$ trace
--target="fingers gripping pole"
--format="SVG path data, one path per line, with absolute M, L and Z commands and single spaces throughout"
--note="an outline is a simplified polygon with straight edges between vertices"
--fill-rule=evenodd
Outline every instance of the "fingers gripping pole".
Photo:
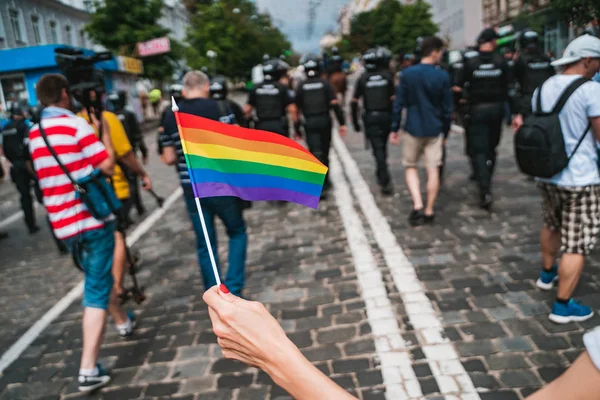
M 181 134 L 180 123 L 178 113 L 179 109 L 173 97 L 172 98 L 172 111 L 174 112 L 177 123 L 180 139 L 185 156 L 189 175 L 191 180 L 196 204 L 205 240 L 207 246 L 212 267 L 217 286 L 221 286 L 221 281 L 219 271 L 217 267 L 212 247 L 202 209 L 200 199 L 196 191 L 196 189 L 193 183 L 193 176 L 189 161 L 185 142 Z

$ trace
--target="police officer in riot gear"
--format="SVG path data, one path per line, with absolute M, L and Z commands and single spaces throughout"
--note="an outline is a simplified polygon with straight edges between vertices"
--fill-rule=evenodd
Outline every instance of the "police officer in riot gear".
M 328 59 L 327 67 L 326 69 L 328 75 L 338 72 L 342 72 L 343 68 L 344 60 L 342 56 L 341 56 L 337 47 L 333 47 L 331 50 L 331 55 Z
M 26 224 L 30 234 L 34 234 L 40 230 L 35 218 L 33 198 L 31 192 L 33 187 L 37 199 L 41 202 L 41 194 L 31 163 L 31 158 L 28 149 L 28 144 L 29 129 L 25 120 L 26 119 L 24 111 L 20 108 L 16 106 L 10 110 L 10 122 L 6 125 L 2 131 L 4 153 L 6 157 L 12 165 L 10 172 L 10 176 L 20 195 L 20 201 Z
M 508 65 L 502 56 L 494 52 L 498 35 L 493 29 L 487 28 L 482 31 L 477 40 L 479 47 L 478 51 L 470 51 L 464 54 L 464 72 L 457 85 L 463 88 L 468 104 L 468 109 L 466 119 L 466 133 L 468 137 L 469 154 L 480 192 L 480 206 L 488 211 L 494 201 L 491 192 L 491 182 L 496 160 L 496 149 L 500 141 L 504 109 L 504 105 L 507 99 L 508 85 Z
M 519 35 L 519 43 L 520 51 L 514 67 L 515 79 L 518 85 L 515 107 L 517 115 L 515 118 L 515 123 L 522 122 L 523 117 L 531 114 L 531 101 L 534 91 L 538 87 L 546 80 L 555 74 L 555 70 L 550 64 L 551 60 L 543 52 L 538 46 L 538 34 L 532 30 L 526 30 Z
M 140 125 L 134 112 L 127 109 L 127 92 L 123 91 L 109 94 L 108 98 L 111 102 L 113 106 L 114 112 L 117 116 L 122 124 L 129 141 L 132 147 L 133 153 L 137 155 L 138 151 L 141 152 L 143 163 L 147 165 L 148 157 L 148 149 L 144 141 Z M 142 216 L 146 212 L 139 189 L 139 182 L 138 175 L 134 173 L 124 165 L 120 165 L 124 172 L 130 187 L 130 197 L 131 201 L 124 203 L 124 213 L 128 220 L 130 220 L 130 210 L 131 206 L 135 206 L 138 216 Z
M 329 110 L 333 110 L 340 126 L 340 135 L 344 135 L 346 131 L 344 114 L 332 87 L 328 81 L 320 77 L 321 67 L 321 58 L 315 55 L 310 54 L 303 57 L 300 63 L 304 67 L 307 79 L 300 83 L 296 95 L 296 103 L 298 110 L 303 116 L 306 139 L 309 149 L 324 165 L 329 166 L 329 155 L 332 133 L 332 122 Z M 326 179 L 322 195 L 322 199 L 326 196 L 325 192 L 330 186 L 329 179 Z M 299 129 L 295 129 L 298 135 Z
M 297 119 L 296 107 L 293 103 L 293 98 L 290 94 L 289 89 L 279 82 L 280 78 L 287 72 L 287 64 L 278 59 L 272 59 L 263 63 L 264 81 L 253 88 L 249 96 L 248 102 L 245 107 L 244 112 L 248 119 L 252 119 L 252 112 L 254 111 L 257 119 L 256 124 L 256 129 L 264 130 L 288 136 L 289 127 L 287 120 L 287 110 L 292 115 L 292 119 L 295 123 Z
M 394 79 L 388 68 L 393 54 L 387 49 L 380 46 L 366 51 L 363 56 L 366 71 L 357 81 L 351 105 L 354 130 L 360 132 L 360 127 L 358 117 L 359 101 L 362 97 L 363 103 L 363 122 L 366 136 L 372 146 L 377 168 L 377 179 L 383 195 L 389 195 L 393 194 L 391 179 L 387 163 L 387 151 L 389 132 L 392 120 L 392 103 L 395 92 Z
M 157 146 L 158 154 L 162 157 L 163 151 L 162 141 L 159 139 L 164 130 L 165 117 L 169 112 L 171 107 L 166 107 L 163 111 L 161 116 L 158 130 L 157 141 Z M 182 93 L 183 86 L 180 84 L 172 84 L 169 88 L 169 94 L 175 101 L 177 104 L 183 98 Z
M 223 76 L 216 76 L 211 79 L 210 90 L 211 98 L 218 102 L 222 115 L 232 115 L 231 121 L 221 121 L 225 122 L 237 124 L 244 127 L 248 126 L 242 107 L 236 102 L 228 98 L 228 86 L 227 79 Z

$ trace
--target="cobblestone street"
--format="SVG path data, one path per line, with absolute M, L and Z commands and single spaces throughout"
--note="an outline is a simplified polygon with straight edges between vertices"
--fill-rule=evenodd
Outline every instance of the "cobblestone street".
M 390 163 L 397 195 L 381 198 L 374 176 L 374 161 L 360 134 L 350 131 L 344 140 L 334 139 L 331 170 L 334 192 L 316 211 L 291 204 L 256 203 L 246 213 L 249 238 L 246 296 L 264 303 L 307 357 L 334 380 L 362 400 L 394 399 L 521 399 L 559 375 L 581 352 L 583 331 L 598 324 L 598 316 L 582 324 L 555 325 L 546 319 L 555 292 L 539 292 L 534 285 L 540 266 L 537 234 L 541 224 L 539 197 L 534 184 L 518 173 L 512 153 L 512 135 L 507 129 L 501 145 L 494 187 L 496 202 L 491 213 L 480 211 L 459 132 L 451 135 L 444 183 L 439 199 L 435 226 L 411 228 L 407 221 L 411 206 L 400 162 L 400 147 L 390 146 Z M 81 308 L 79 298 L 69 305 L 0 376 L 0 399 L 149 399 L 154 398 L 247 400 L 288 398 L 265 373 L 222 358 L 202 297 L 203 289 L 195 252 L 195 239 L 172 168 L 162 166 L 155 156 L 150 168 L 158 193 L 173 195 L 174 205 L 132 246 L 144 255 L 139 278 L 149 297 L 141 306 L 130 305 L 140 319 L 134 338 L 123 340 L 110 325 L 100 361 L 114 372 L 110 386 L 91 396 L 79 394 L 76 379 L 81 351 Z M 0 244 L 2 280 L 0 284 L 0 351 L 2 355 L 37 320 L 83 278 L 67 257 L 59 257 L 47 232 L 30 238 L 19 220 L 3 228 L 12 236 Z M 600 307 L 600 259 L 596 253 L 588 261 L 576 296 L 596 310 Z M 18 208 L 14 192 L 12 198 L 4 183 L 2 219 Z M 220 226 L 220 258 L 227 260 L 226 234 Z

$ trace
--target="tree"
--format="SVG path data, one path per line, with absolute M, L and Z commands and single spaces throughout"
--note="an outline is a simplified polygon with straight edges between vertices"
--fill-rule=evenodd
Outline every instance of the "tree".
M 350 34 L 342 38 L 340 46 L 346 52 L 363 52 L 370 48 L 378 45 L 388 47 L 395 53 L 405 53 L 414 51 L 416 40 L 419 36 L 429 36 L 435 34 L 438 30 L 437 24 L 433 23 L 429 5 L 422 0 L 418 0 L 413 4 L 403 5 L 396 0 L 383 0 L 375 9 L 358 14 L 351 22 Z
M 419 0 L 413 4 L 402 7 L 402 12 L 396 15 L 394 25 L 392 30 L 395 40 L 391 46 L 391 50 L 395 53 L 405 54 L 406 53 L 414 52 L 416 45 L 416 41 L 418 37 L 424 37 L 433 35 L 438 32 L 438 26 L 432 20 L 432 15 L 430 11 L 430 5 L 421 0 Z
M 551 6 L 561 14 L 559 15 L 565 15 L 575 26 L 583 26 L 585 25 L 594 19 L 600 18 L 600 0 L 551 0 Z
M 196 4 L 196 11 L 191 20 L 191 26 L 188 32 L 187 39 L 189 46 L 187 53 L 187 60 L 191 67 L 198 68 L 205 66 L 229 77 L 248 77 L 253 66 L 262 61 L 262 56 L 266 53 L 276 57 L 290 49 L 291 44 L 273 23 L 270 15 L 258 12 L 256 5 L 248 0 L 222 0 L 211 4 Z M 218 54 L 213 61 L 208 58 L 207 53 L 210 49 Z
M 101 1 L 95 0 L 95 12 L 91 15 L 91 19 L 85 28 L 91 39 L 113 52 L 118 53 L 132 54 L 137 43 L 164 36 L 168 36 L 171 31 L 158 25 L 158 21 L 161 17 L 163 5 L 163 0 L 105 0 Z M 174 70 L 174 63 L 183 55 L 183 46 L 170 37 L 171 47 L 171 53 L 143 58 L 144 68 L 144 76 L 161 81 L 172 78 Z

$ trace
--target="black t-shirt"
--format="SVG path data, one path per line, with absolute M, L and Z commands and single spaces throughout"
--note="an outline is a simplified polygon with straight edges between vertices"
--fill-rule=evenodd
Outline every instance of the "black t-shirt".
M 251 92 L 249 93 L 248 104 L 253 107 L 257 107 L 257 91 L 267 86 L 275 86 L 279 91 L 279 95 L 281 100 L 282 110 L 282 115 L 286 114 L 285 110 L 288 106 L 294 102 L 294 98 L 287 87 L 279 82 L 263 82 L 253 88 Z
M 301 112 L 305 108 L 304 100 L 304 91 L 303 84 L 322 83 L 324 86 L 326 97 L 326 103 L 329 110 L 330 104 L 333 100 L 337 100 L 332 86 L 327 80 L 319 78 L 309 78 L 304 81 L 299 83 L 295 98 L 295 102 Z
M 163 120 L 164 131 L 160 136 L 160 141 L 163 147 L 174 147 L 178 156 L 177 165 L 177 169 L 182 184 L 191 184 L 181 143 L 178 129 L 174 113 L 169 109 L 165 114 Z M 220 121 L 222 116 L 218 105 L 215 100 L 202 98 L 186 99 L 179 102 L 178 105 L 180 113 L 186 113 L 217 121 Z

